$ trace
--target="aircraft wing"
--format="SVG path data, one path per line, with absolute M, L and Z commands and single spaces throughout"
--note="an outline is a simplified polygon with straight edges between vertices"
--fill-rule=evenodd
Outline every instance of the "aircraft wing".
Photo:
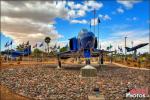
M 68 58 L 77 56 L 81 56 L 81 54 L 76 50 L 68 50 L 70 51 L 60 52 L 57 54 L 62 58 Z
M 92 57 L 97 57 L 101 54 L 103 53 L 104 54 L 112 53 L 116 51 L 112 51 L 102 50 L 97 49 L 93 50 L 93 52 L 91 54 Z

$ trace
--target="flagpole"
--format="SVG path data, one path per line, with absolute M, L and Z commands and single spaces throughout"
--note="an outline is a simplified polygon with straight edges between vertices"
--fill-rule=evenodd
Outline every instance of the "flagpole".
M 90 20 L 90 32 L 91 30 L 91 18 Z
M 8 64 L 8 60 L 9 50 L 9 46 L 7 46 L 7 62 Z
M 23 43 L 23 55 L 22 62 L 24 58 L 24 41 Z
M 94 10 L 94 35 L 95 33 L 95 14 L 96 12 L 94 8 Z
M 43 52 L 44 48 L 43 47 L 44 47 L 44 43 L 43 45 L 42 50 L 43 48 L 42 53 L 42 65 L 44 65 L 43 58 Z
M 8 45 L 8 63 L 9 61 L 9 52 L 10 54 L 9 49 L 10 49 Z
M 12 55 L 12 43 L 11 45 L 11 57 Z M 12 56 L 11 58 L 11 63 L 12 61 Z
M 28 61 L 30 65 L 30 63 L 29 52 L 29 45 L 28 47 Z
M 98 23 L 98 49 L 100 49 L 100 48 L 99 45 L 100 47 L 99 42 L 99 21 Z

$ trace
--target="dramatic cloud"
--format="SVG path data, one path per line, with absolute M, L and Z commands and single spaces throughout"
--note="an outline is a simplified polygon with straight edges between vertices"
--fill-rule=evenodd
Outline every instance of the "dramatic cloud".
M 50 36 L 53 39 L 57 39 L 63 36 L 57 32 L 55 25 L 53 24 L 56 24 L 54 19 L 57 17 L 61 18 L 65 18 L 67 15 L 67 10 L 65 7 L 65 2 L 60 2 L 56 4 L 56 2 L 52 2 L 28 1 L 2 1 L 1 4 L 2 4 L 1 11 L 1 32 L 5 35 L 10 37 L 19 43 L 20 43 L 24 41 L 28 41 L 28 40 L 32 43 L 34 43 L 39 41 L 43 41 L 43 40 L 46 36 Z
M 62 37 L 61 33 L 58 32 L 56 26 L 55 28 L 55 24 L 57 24 L 57 22 L 55 22 L 55 18 L 60 18 L 70 22 L 71 23 L 85 24 L 89 23 L 85 20 L 78 20 L 74 19 L 77 18 L 85 16 L 87 12 L 89 12 L 95 9 L 99 9 L 104 5 L 100 2 L 94 1 L 86 1 L 81 3 L 77 3 L 70 1 L 69 2 L 63 1 L 1 1 L 1 32 L 6 36 L 8 36 L 13 39 L 16 43 L 20 43 L 25 42 L 29 40 L 31 44 L 35 44 L 36 42 L 43 41 L 43 40 L 46 36 L 50 36 L 52 38 L 53 42 L 52 44 L 54 44 L 54 40 L 56 40 Z
M 134 4 L 136 4 L 142 1 L 140 0 L 117 0 L 118 3 L 122 4 L 125 8 L 129 9 L 133 8 Z

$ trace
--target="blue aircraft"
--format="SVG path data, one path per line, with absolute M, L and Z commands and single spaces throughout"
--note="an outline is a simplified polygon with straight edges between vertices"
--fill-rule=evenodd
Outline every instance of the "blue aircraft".
M 13 51 L 9 52 L 5 51 L 1 53 L 8 55 L 13 58 L 22 56 L 26 56 L 31 54 L 31 46 L 26 47 L 23 51 Z
M 79 33 L 77 37 L 72 37 L 74 38 L 69 39 L 69 44 L 70 50 L 69 50 L 65 52 L 59 52 L 58 55 L 59 56 L 58 59 L 59 60 L 64 57 L 73 57 L 77 56 L 78 57 L 82 57 L 86 58 L 86 64 L 90 64 L 90 58 L 94 56 L 98 56 L 102 54 L 104 53 L 102 52 L 108 52 L 108 53 L 111 51 L 106 51 L 97 49 L 97 45 L 98 45 L 97 41 L 97 37 L 95 36 L 93 32 L 90 32 L 86 29 L 82 29 Z M 57 62 L 61 64 L 60 60 L 59 62 Z

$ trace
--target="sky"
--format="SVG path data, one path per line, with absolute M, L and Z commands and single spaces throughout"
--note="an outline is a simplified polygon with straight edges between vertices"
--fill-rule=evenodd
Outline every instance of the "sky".
M 24 1 L 9 1 L 1 0 L 1 32 L 0 30 L 1 37 L 1 50 L 5 50 L 4 44 L 13 40 L 13 48 L 15 48 L 18 44 L 29 41 L 31 45 L 39 44 L 44 41 L 44 37 L 48 36 L 52 39 L 50 45 L 50 46 L 54 46 L 56 43 L 62 47 L 68 43 L 68 39 L 73 37 L 77 37 L 77 36 L 81 29 L 85 28 L 93 32 L 98 37 L 98 27 L 99 25 L 99 34 L 100 34 L 99 38 L 100 44 L 102 49 L 104 49 L 111 44 L 113 46 L 112 50 L 118 49 L 118 46 L 124 48 L 124 37 L 127 36 L 127 46 L 132 48 L 132 40 L 134 46 L 141 43 L 149 43 L 149 39 L 150 29 L 149 31 L 150 23 L 150 0 L 123 0 L 125 1 L 117 0 L 93 0 L 95 1 L 89 0 L 80 0 L 82 1 L 77 0 L 67 1 L 63 0 L 55 1 L 41 1 L 37 0 L 29 1 L 24 0 Z M 149 52 L 149 46 L 146 46 L 138 50 L 138 52 Z M 97 19 L 100 18 L 101 22 L 98 26 Z M 94 8 L 95 10 L 95 19 L 94 17 Z M 91 22 L 91 28 L 89 27 Z M 95 32 L 93 31 L 95 26 Z M 96 21 L 94 25 L 94 20 Z

